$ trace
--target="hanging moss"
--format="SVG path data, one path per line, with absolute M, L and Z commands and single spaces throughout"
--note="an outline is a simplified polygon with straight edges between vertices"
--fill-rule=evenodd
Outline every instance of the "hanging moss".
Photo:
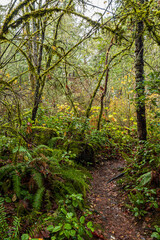
M 8 25 L 16 15 L 18 15 L 19 10 L 21 10 L 25 5 L 26 7 L 29 3 L 33 3 L 36 1 L 34 0 L 26 0 L 22 2 L 21 1 L 19 5 L 13 10 L 12 10 L 10 14 L 7 14 L 7 15 L 4 22 L 2 27 L 1 32 L 4 34 L 8 32 Z
M 48 9 L 44 9 L 44 8 L 33 11 L 29 13 L 29 12 L 25 14 L 21 17 L 17 19 L 12 23 L 8 26 L 8 28 L 11 27 L 11 28 L 15 28 L 17 27 L 24 22 L 25 22 L 32 18 L 37 18 L 45 16 L 48 14 L 51 14 L 53 12 L 60 12 L 64 10 L 56 7 L 53 8 Z
M 82 163 L 81 164 L 86 166 L 90 165 L 94 165 L 95 163 L 94 151 L 92 145 L 84 142 L 77 141 L 73 141 L 69 143 L 67 147 L 67 151 L 71 151 L 74 155 L 75 153 L 75 157 L 72 158 L 78 163 Z
M 55 130 L 51 128 L 44 127 L 38 126 L 34 126 L 33 128 L 32 126 L 31 140 L 37 145 L 48 145 L 49 140 L 53 138 L 53 137 L 57 137 L 58 135 L 56 131 L 57 130 Z

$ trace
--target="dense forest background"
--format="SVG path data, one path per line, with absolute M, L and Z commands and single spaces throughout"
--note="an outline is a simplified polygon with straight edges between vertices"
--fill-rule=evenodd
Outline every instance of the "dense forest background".
M 158 212 L 160 207 L 160 144 L 160 124 L 159 120 L 160 112 L 160 68 L 160 2 L 156 0 L 126 0 L 108 1 L 105 9 L 101 13 L 91 2 L 68 0 L 25 0 L 15 1 L 5 6 L 0 6 L 0 143 L 0 233 L 3 239 L 33 239 L 37 233 L 43 230 L 43 239 L 91 239 L 94 231 L 94 225 L 89 217 L 91 213 L 87 201 L 86 194 L 89 189 L 89 169 L 99 163 L 99 154 L 111 161 L 118 155 L 126 159 L 126 167 L 123 171 L 125 177 L 119 182 L 128 193 L 128 207 L 137 218 L 142 218 L 151 212 L 156 214 L 156 219 L 153 223 L 154 231 L 152 236 L 160 240 L 160 225 Z M 93 15 L 88 17 L 88 7 L 92 7 Z

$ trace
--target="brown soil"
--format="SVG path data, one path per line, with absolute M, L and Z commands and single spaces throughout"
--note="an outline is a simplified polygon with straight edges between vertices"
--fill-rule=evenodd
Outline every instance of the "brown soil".
M 107 184 L 107 181 L 113 177 L 119 174 L 120 172 L 119 170 L 123 168 L 126 162 L 121 158 L 115 160 L 111 160 L 103 162 L 94 169 L 91 173 L 93 177 L 91 191 L 88 198 L 91 204 L 91 208 L 93 209 L 93 213 L 92 220 L 97 228 L 93 234 L 95 237 L 95 239 L 112 240 L 151 240 L 152 238 L 150 237 L 152 232 L 149 232 L 147 229 L 148 226 L 146 221 L 138 220 L 133 216 L 131 212 L 129 212 L 125 206 L 126 199 L 127 195 L 120 187 L 115 180 Z

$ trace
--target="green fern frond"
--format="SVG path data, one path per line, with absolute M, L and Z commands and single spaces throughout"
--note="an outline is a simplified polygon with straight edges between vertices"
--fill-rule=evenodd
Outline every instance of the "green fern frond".
M 43 179 L 41 173 L 36 171 L 37 170 L 32 170 L 32 174 L 33 178 L 35 181 L 39 189 L 43 187 Z
M 85 195 L 86 195 L 86 191 L 89 187 L 89 186 L 86 181 L 87 176 L 81 171 L 77 169 L 71 168 L 69 169 L 65 169 L 61 171 L 61 173 L 63 177 L 64 178 L 71 181 L 73 184 L 75 188 L 76 189 L 83 193 Z
M 8 176 L 8 174 L 12 172 L 14 169 L 15 171 L 15 166 L 11 165 L 12 164 L 8 164 L 6 165 L 1 167 L 0 170 L 0 180 L 3 179 L 4 176 Z
M 17 172 L 15 171 L 12 175 L 13 187 L 15 194 L 16 192 L 17 197 L 20 197 L 21 189 L 21 179 Z
M 68 184 L 73 187 L 70 187 L 70 189 L 74 189 L 77 192 L 83 193 L 83 195 L 86 195 L 86 192 L 89 187 L 89 185 L 87 173 L 85 173 L 81 170 L 70 167 L 66 168 L 68 167 L 57 166 L 54 170 L 54 174 L 56 174 L 62 177 L 62 179 L 66 180 L 66 183 L 64 184 Z M 69 193 L 71 193 L 70 191 Z
M 15 215 L 13 222 L 13 226 L 12 230 L 13 228 L 12 233 L 12 239 L 16 239 L 14 240 L 18 239 L 19 232 L 20 226 L 20 219 L 16 216 Z
M 5 237 L 6 237 L 5 233 L 7 233 L 8 229 L 8 225 L 7 220 L 6 213 L 4 205 L 4 201 L 3 198 L 0 198 L 0 236 Z
M 77 194 L 77 192 L 74 187 L 72 183 L 59 181 L 60 180 L 57 180 L 52 183 L 52 188 L 56 197 L 56 198 L 61 199 L 63 196 L 63 199 L 66 195 L 70 195 L 76 192 Z
M 42 200 L 45 188 L 43 187 L 39 189 L 38 189 L 35 195 L 34 199 L 33 206 L 35 210 L 39 210 L 41 206 L 42 202 Z
M 50 201 L 51 195 L 51 191 L 50 190 L 46 190 L 45 197 L 45 207 L 47 210 L 51 210 L 52 206 L 51 199 Z
M 22 146 L 18 147 L 18 146 L 13 149 L 13 153 L 20 152 L 25 153 L 23 154 L 27 156 L 29 160 L 32 160 L 32 157 L 29 151 L 27 150 L 29 149 L 27 149 Z
M 41 152 L 46 150 L 52 153 L 54 152 L 53 149 L 45 145 L 41 145 L 37 146 L 35 149 L 34 147 L 33 153 L 35 154 L 39 153 L 40 150 Z

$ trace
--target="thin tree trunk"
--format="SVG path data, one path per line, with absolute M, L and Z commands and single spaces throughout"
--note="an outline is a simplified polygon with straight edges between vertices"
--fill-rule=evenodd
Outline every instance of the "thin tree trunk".
M 137 123 L 137 131 L 139 140 L 146 140 L 147 138 L 146 122 L 145 103 L 145 93 L 144 74 L 144 61 L 143 52 L 144 48 L 143 31 L 144 30 L 143 21 L 139 21 L 137 24 L 136 29 L 135 52 L 135 68 L 136 88 L 136 103 Z M 141 4 L 143 4 L 145 0 L 141 0 Z
M 40 83 L 45 81 L 44 78 L 42 82 L 42 77 L 40 77 L 41 67 L 42 62 L 43 48 L 44 41 L 45 35 L 45 27 L 43 28 L 42 29 L 41 44 L 39 52 L 38 66 L 37 73 L 36 87 L 34 102 L 34 106 L 32 112 L 32 120 L 35 121 L 36 117 L 39 104 L 41 99 L 42 93 L 43 87 L 44 89 L 44 84 L 40 84 Z M 45 76 L 44 77 L 45 79 Z
M 111 43 L 107 51 L 105 64 L 107 67 L 108 65 L 106 74 L 105 79 L 105 84 L 101 97 L 101 106 L 99 116 L 97 127 L 97 130 L 100 130 L 100 125 L 103 112 L 104 104 L 104 98 L 106 95 L 108 85 L 109 73 L 109 69 L 108 62 L 109 52 L 111 48 L 113 45 L 113 39 L 112 37 Z

